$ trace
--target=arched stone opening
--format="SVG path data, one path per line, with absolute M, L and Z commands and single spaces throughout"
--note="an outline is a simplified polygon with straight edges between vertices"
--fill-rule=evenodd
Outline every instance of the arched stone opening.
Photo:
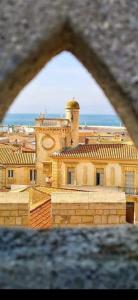
M 107 62 L 102 56 L 100 57 L 98 52 L 93 45 L 92 41 L 88 43 L 87 35 L 87 31 L 79 29 L 73 24 L 72 20 L 64 17 L 59 24 L 55 23 L 52 29 L 50 27 L 47 32 L 44 36 L 44 32 L 37 34 L 30 42 L 29 47 L 24 47 L 23 43 L 26 41 L 24 40 L 21 46 L 16 45 L 8 55 L 1 73 L 0 90 L 0 119 L 2 119 L 5 113 L 14 99 L 25 85 L 33 78 L 49 60 L 56 55 L 65 50 L 69 51 L 77 57 L 96 80 L 100 86 L 123 121 L 128 130 L 131 137 L 137 146 L 138 144 L 138 121 L 135 103 L 129 94 L 125 90 L 119 81 L 114 75 L 116 75 L 110 67 Z
M 107 84 L 108 92 L 112 89 L 113 82 L 116 92 L 112 101 L 123 103 L 120 114 L 136 144 L 138 145 L 137 96 L 137 68 L 136 64 L 137 60 L 137 23 L 135 19 L 137 15 L 138 2 L 129 0 L 123 1 L 110 1 L 106 0 L 100 1 L 87 1 L 41 0 L 37 1 L 31 0 L 28 1 L 4 0 L 0 2 L 0 20 L 1 26 L 0 51 L 1 55 L 0 66 L 0 101 L 1 119 L 17 94 L 33 77 L 46 62 L 46 57 L 42 60 L 42 48 L 37 45 L 47 45 L 47 43 L 41 43 L 42 40 L 48 40 L 47 36 L 53 31 L 53 37 L 57 37 L 56 32 L 60 32 L 59 28 L 66 18 L 73 20 L 73 24 L 77 24 L 81 36 L 84 32 L 86 44 L 92 43 L 94 49 L 100 49 L 102 60 L 108 61 L 108 72 L 114 71 L 114 77 L 121 83 L 116 86 L 115 78 L 110 87 Z M 99 229 L 61 230 L 46 231 L 46 232 L 15 230 L 1 230 L 1 279 L 0 286 L 4 288 L 119 288 L 137 288 L 137 228 L 129 226 L 124 228 Z M 49 53 L 48 60 L 57 53 L 63 50 L 60 43 L 56 39 L 56 49 Z M 39 62 L 35 62 L 33 69 L 31 64 L 40 53 L 41 58 Z M 31 49 L 40 49 L 41 51 L 37 51 L 36 56 L 32 54 Z M 120 91 L 122 101 L 117 99 L 118 95 L 117 91 Z M 105 34 L 102 41 L 101 33 L 105 30 Z M 110 15 L 111 23 L 106 18 Z M 19 44 L 17 36 L 21 38 Z M 126 79 L 124 80 L 125 73 L 127 73 Z M 125 40 L 125 46 L 121 46 Z M 128 51 L 126 49 L 126 44 L 128 44 Z M 76 53 L 78 57 L 81 61 L 81 57 Z M 12 254 L 9 261 L 9 253 Z M 117 104 L 114 105 L 117 111 Z M 100 259 L 100 270 L 99 267 L 99 257 Z M 130 39 L 133 44 L 129 44 Z M 118 54 L 121 58 L 118 60 Z M 100 85 L 102 86 L 102 77 Z

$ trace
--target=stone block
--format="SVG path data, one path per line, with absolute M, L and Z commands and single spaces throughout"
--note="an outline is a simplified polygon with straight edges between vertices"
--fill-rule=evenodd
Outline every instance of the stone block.
M 29 205 L 24 203 L 18 203 L 18 209 L 21 210 L 29 210 Z
M 78 224 L 76 223 L 80 224 L 81 222 L 81 217 L 79 216 L 71 216 L 70 221 L 71 224 Z
M 53 223 L 54 223 L 57 224 L 55 223 L 60 224 L 62 222 L 63 218 L 64 217 L 59 216 L 55 216 L 53 219 Z
M 109 214 L 114 215 L 116 215 L 117 211 L 116 209 L 110 209 L 109 212 Z
M 18 212 L 19 216 L 27 216 L 29 212 L 28 210 L 19 210 Z
M 68 209 L 66 215 L 75 215 L 76 213 L 76 211 L 71 209 Z
M 94 216 L 94 224 L 102 224 L 102 216 L 98 215 Z
M 29 221 L 29 220 L 28 216 L 22 216 L 22 224 L 24 225 L 28 225 Z
M 93 216 L 83 216 L 81 217 L 82 223 L 88 223 L 92 224 L 93 222 Z
M 16 225 L 22 225 L 22 217 L 16 217 Z
M 4 210 L 0 211 L 0 216 L 10 216 L 10 211 L 8 210 Z
M 126 222 L 126 217 L 127 216 L 123 215 L 119 217 L 119 223 L 121 224 L 125 224 Z
M 103 210 L 100 209 L 96 209 L 96 215 L 102 215 L 103 214 Z
M 96 214 L 96 210 L 94 209 L 90 209 L 86 210 L 86 215 L 90 215 L 94 216 Z
M 109 215 L 109 210 L 108 209 L 104 209 L 103 211 L 103 215 Z
M 0 217 L 0 225 L 4 225 L 4 217 Z
M 18 210 L 13 210 L 9 212 L 10 214 L 8 215 L 12 216 L 16 216 L 14 217 L 18 216 Z
M 14 210 L 18 209 L 18 204 L 16 203 L 17 204 L 13 203 L 15 204 L 11 203 L 0 203 L 0 211 L 4 210 L 8 210 L 6 211 L 11 210 L 9 211 Z
M 6 227 L 7 224 L 7 226 L 11 225 L 15 225 L 16 224 L 15 219 L 15 217 L 10 216 L 9 218 L 8 216 L 4 218 L 4 223 Z
M 126 209 L 117 209 L 117 213 L 118 215 L 122 215 L 126 214 Z
M 103 215 L 102 218 L 102 224 L 108 224 L 108 219 L 107 215 Z
M 67 215 L 67 210 L 59 209 L 54 209 L 53 211 L 52 209 L 52 214 L 55 215 Z
M 76 203 L 70 205 L 72 206 L 69 208 L 78 209 L 88 209 L 88 204 L 84 204 L 80 203 L 81 204 L 74 204 Z
M 109 215 L 108 218 L 108 224 L 119 224 L 119 216 L 117 215 Z
M 82 209 L 79 209 L 75 211 L 75 214 L 78 215 L 86 215 L 86 210 Z

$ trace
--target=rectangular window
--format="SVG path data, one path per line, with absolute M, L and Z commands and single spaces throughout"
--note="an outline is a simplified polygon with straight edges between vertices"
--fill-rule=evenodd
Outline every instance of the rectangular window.
M 37 177 L 37 173 L 35 169 L 34 171 L 34 181 L 36 181 Z
M 97 185 L 102 186 L 104 185 L 104 169 L 96 169 L 96 185 L 99 186 Z
M 13 170 L 8 170 L 8 178 L 13 178 Z
M 31 169 L 30 172 L 30 181 L 35 181 L 36 179 L 36 170 L 35 169 Z
M 133 194 L 134 192 L 134 177 L 135 173 L 133 172 L 128 171 L 126 172 L 125 173 L 125 189 L 126 193 L 128 193 Z
M 43 166 L 43 173 L 48 176 L 52 176 L 52 163 L 44 163 Z
M 73 168 L 68 168 L 67 171 L 67 184 L 72 185 L 74 185 L 75 177 L 75 169 Z
M 83 169 L 83 185 L 87 185 L 87 166 L 84 166 Z

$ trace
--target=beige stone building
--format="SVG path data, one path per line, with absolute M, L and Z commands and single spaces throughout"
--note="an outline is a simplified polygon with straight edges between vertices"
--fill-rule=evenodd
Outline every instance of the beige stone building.
M 36 147 L 36 152 L 28 152 L 22 148 L 19 149 L 10 145 L 0 146 L 0 189 L 11 188 L 15 186 L 28 186 L 32 185 L 51 189 L 52 220 L 54 226 L 74 226 L 74 224 L 80 225 L 105 224 L 112 224 L 125 223 L 126 215 L 130 223 L 138 222 L 138 151 L 134 146 L 123 143 L 115 143 L 111 142 L 105 143 L 86 143 L 88 142 L 79 143 L 80 134 L 79 125 L 79 112 L 80 108 L 78 102 L 73 99 L 67 103 L 65 111 L 65 118 L 59 119 L 52 119 L 46 118 L 42 115 L 36 119 L 35 131 Z M 37 198 L 38 207 L 41 201 L 39 195 Z M 52 192 L 52 189 L 57 190 L 54 197 Z M 49 194 L 49 189 L 45 192 Z M 45 193 L 41 196 L 45 197 Z
M 36 179 L 35 160 L 35 153 L 31 152 L 22 152 L 21 150 L 17 150 L 15 147 L 9 146 L 0 146 L 0 189 L 10 188 L 13 185 L 30 185 L 35 184 Z
M 45 185 L 47 176 L 48 177 L 52 178 L 52 187 L 71 187 L 76 188 L 84 187 L 88 189 L 92 187 L 98 186 L 122 189 L 127 193 L 132 194 L 137 194 L 138 190 L 138 150 L 133 145 L 129 145 L 122 143 L 111 143 L 105 144 L 101 143 L 97 144 L 79 144 L 79 112 L 80 108 L 78 102 L 74 100 L 72 100 L 67 103 L 65 111 L 66 119 L 48 119 L 43 117 L 36 120 L 36 125 L 35 129 L 36 133 L 36 159 L 37 183 L 41 185 Z
M 36 145 L 36 153 L 30 152 L 25 152 L 21 149 L 9 145 L 5 146 L 0 145 L 0 188 L 9 187 L 12 185 L 26 185 L 37 184 L 43 186 L 49 185 L 56 188 L 65 187 L 78 189 L 82 188 L 88 190 L 95 187 L 116 188 L 124 191 L 128 194 L 137 195 L 138 191 L 138 151 L 133 145 L 129 145 L 122 143 L 95 143 L 90 144 L 84 143 L 79 143 L 80 132 L 79 129 L 79 112 L 80 110 L 79 103 L 73 99 L 68 102 L 65 109 L 65 118 L 59 119 L 52 119 L 46 118 L 42 115 L 36 119 L 35 131 Z

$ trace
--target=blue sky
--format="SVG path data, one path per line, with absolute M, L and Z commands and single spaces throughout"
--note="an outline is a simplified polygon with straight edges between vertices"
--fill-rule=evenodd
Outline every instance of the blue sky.
M 38 113 L 47 111 L 47 113 L 64 113 L 64 109 L 66 102 L 70 99 L 74 97 L 80 104 L 81 111 L 79 112 L 82 114 L 116 114 L 103 92 L 88 72 L 78 60 L 71 54 L 67 52 L 63 52 L 52 59 L 39 73 L 21 92 L 16 98 L 14 102 L 10 108 L 9 112 L 14 113 Z

